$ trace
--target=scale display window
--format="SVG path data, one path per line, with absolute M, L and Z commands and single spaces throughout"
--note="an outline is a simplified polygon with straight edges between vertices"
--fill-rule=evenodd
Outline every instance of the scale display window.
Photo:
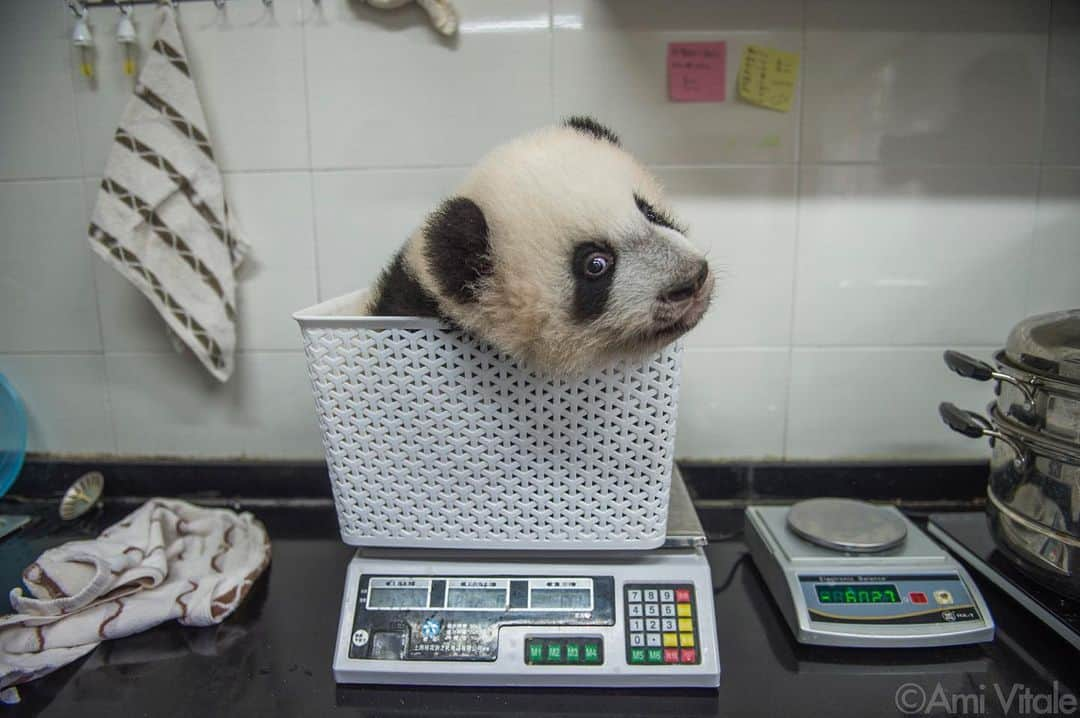
M 831 605 L 840 604 L 885 604 L 900 603 L 901 599 L 897 586 L 893 584 L 815 584 L 815 590 L 819 603 Z

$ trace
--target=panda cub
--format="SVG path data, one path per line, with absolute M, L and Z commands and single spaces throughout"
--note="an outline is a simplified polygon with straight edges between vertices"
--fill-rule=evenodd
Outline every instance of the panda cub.
M 686 239 L 685 231 L 664 208 L 660 186 L 653 176 L 621 147 L 615 133 L 590 118 L 573 117 L 560 126 L 543 129 L 494 149 L 472 170 L 454 196 L 446 200 L 409 239 L 377 281 L 369 306 L 370 314 L 385 316 L 436 316 L 481 338 L 535 371 L 551 375 L 575 375 L 621 358 L 636 359 L 654 352 L 694 327 L 708 308 L 715 283 L 704 255 Z

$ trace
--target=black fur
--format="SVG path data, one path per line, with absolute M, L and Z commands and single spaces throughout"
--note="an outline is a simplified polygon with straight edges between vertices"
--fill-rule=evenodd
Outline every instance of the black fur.
M 590 135 L 598 139 L 607 141 L 616 146 L 621 146 L 618 136 L 611 130 L 598 122 L 593 118 L 586 116 L 573 116 L 568 118 L 564 121 L 564 125 Z
M 376 283 L 375 294 L 378 298 L 371 312 L 377 316 L 439 316 L 439 311 L 436 301 L 417 281 L 408 271 L 405 265 L 404 252 L 399 251 L 391 265 L 384 270 Z
M 474 201 L 460 197 L 447 199 L 429 218 L 424 230 L 425 241 L 424 253 L 441 291 L 460 302 L 468 303 L 477 301 L 476 283 L 492 273 L 488 227 L 483 212 Z
M 639 195 L 635 193 L 634 197 L 637 207 L 649 222 L 686 234 L 685 228 L 678 224 L 672 217 L 662 210 L 656 208 L 646 200 Z
M 595 319 L 603 314 L 606 308 L 617 267 L 615 252 L 605 243 L 590 241 L 578 244 L 575 248 L 571 260 L 571 272 L 575 280 L 572 312 L 572 316 L 576 321 L 585 322 Z M 612 263 L 608 271 L 598 277 L 590 277 L 585 274 L 585 261 L 593 252 L 603 252 L 611 256 Z

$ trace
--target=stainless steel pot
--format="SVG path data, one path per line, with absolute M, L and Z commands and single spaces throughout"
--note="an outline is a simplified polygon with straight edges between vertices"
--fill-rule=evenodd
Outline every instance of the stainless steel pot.
M 1006 417 L 992 404 L 991 419 L 944 402 L 939 408 L 942 418 L 950 428 L 972 438 L 989 436 L 993 447 L 988 488 L 988 515 L 991 531 L 998 548 L 1015 564 L 1042 584 L 1067 596 L 1080 599 L 1080 451 L 1073 445 L 1056 439 Z
M 944 357 L 948 367 L 962 376 L 981 381 L 996 380 L 997 409 L 1002 415 L 1035 430 L 1080 447 L 1080 309 L 1030 317 L 1016 325 L 1010 334 L 1004 350 L 995 355 L 996 367 L 959 352 L 947 351 Z

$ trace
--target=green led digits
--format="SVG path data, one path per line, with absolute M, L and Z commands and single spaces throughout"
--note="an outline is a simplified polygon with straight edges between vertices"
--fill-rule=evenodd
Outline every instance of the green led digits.
M 881 584 L 863 584 L 859 585 L 837 584 L 814 584 L 819 604 L 871 604 L 900 603 L 899 593 L 895 585 Z

